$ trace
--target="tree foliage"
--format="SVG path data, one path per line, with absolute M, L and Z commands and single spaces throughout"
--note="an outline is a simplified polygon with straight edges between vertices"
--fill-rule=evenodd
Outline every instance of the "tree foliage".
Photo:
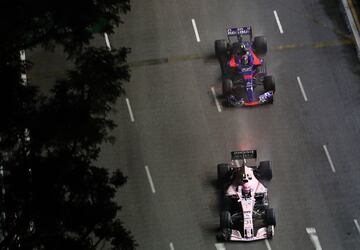
M 63 45 L 66 51 L 70 54 L 79 53 L 84 46 L 88 45 L 94 33 L 113 33 L 113 29 L 122 22 L 120 15 L 130 11 L 130 4 L 129 0 L 59 0 L 52 1 L 38 0 L 2 0 L 0 3 L 0 23 L 1 27 L 0 56 L 15 54 L 20 50 L 31 48 L 40 44 L 46 47 L 52 47 L 55 43 Z
M 124 48 L 109 51 L 105 48 L 92 48 L 87 45 L 95 32 L 113 32 L 113 27 L 122 22 L 119 13 L 125 13 L 130 10 L 129 0 L 61 1 L 13 1 L 5 0 L 0 3 L 0 21 L 6 34 L 0 42 L 0 72 L 3 80 L 0 85 L 0 113 L 2 122 L 0 126 L 0 164 L 6 172 L 2 182 L 7 193 L 1 199 L 1 211 L 7 215 L 0 223 L 0 232 L 5 234 L 0 243 L 0 249 L 97 249 L 103 242 L 107 242 L 111 249 L 135 250 L 136 244 L 131 234 L 117 217 L 121 207 L 115 198 L 117 189 L 126 183 L 127 179 L 118 168 L 111 173 L 107 169 L 96 166 L 102 143 L 115 140 L 109 132 L 117 126 L 111 118 L 113 107 L 120 95 L 124 93 L 123 84 L 129 80 L 130 76 L 126 60 L 128 49 Z M 49 96 L 41 95 L 37 87 L 25 86 L 20 76 L 24 65 L 19 58 L 19 50 L 41 45 L 48 47 L 60 43 L 74 62 L 74 69 L 67 71 L 67 77 L 57 81 Z

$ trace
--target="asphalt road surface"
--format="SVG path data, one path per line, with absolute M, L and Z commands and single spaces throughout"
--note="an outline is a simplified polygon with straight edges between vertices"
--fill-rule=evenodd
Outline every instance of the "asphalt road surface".
M 360 66 L 337 5 L 325 0 L 276 0 L 272 1 L 256 0 L 196 0 L 138 0 L 132 2 L 132 12 L 124 18 L 125 24 L 118 28 L 109 38 L 112 47 L 127 46 L 133 49 L 129 57 L 132 73 L 131 82 L 126 86 L 127 94 L 119 100 L 114 118 L 119 125 L 114 132 L 117 139 L 116 144 L 104 146 L 100 163 L 110 169 L 120 168 L 129 178 L 127 184 L 118 195 L 123 208 L 120 216 L 134 235 L 140 249 L 189 250 L 196 249 L 262 249 L 267 250 L 302 249 L 360 249 L 360 229 L 356 223 L 360 220 L 360 165 L 359 131 L 360 125 Z M 216 189 L 216 164 L 230 161 L 230 150 L 258 149 L 258 160 L 272 160 L 274 177 L 269 189 L 271 205 L 276 209 L 277 225 L 274 240 L 247 243 L 216 243 L 215 234 L 219 227 L 219 195 Z M 275 76 L 277 88 L 274 104 L 253 108 L 226 108 L 221 105 L 220 67 L 214 57 L 214 40 L 225 38 L 226 27 L 252 25 L 254 35 L 267 35 L 269 50 L 267 57 L 268 72 Z M 105 44 L 105 40 L 99 37 L 96 42 Z

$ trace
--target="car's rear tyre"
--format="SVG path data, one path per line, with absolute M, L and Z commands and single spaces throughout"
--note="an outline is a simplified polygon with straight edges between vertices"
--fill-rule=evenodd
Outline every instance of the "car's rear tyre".
M 219 61 L 222 61 L 225 57 L 226 54 L 227 44 L 226 40 L 216 40 L 215 43 L 215 54 Z
M 260 56 L 265 55 L 267 52 L 267 42 L 265 37 L 263 36 L 258 36 L 254 38 L 253 46 L 256 54 Z
M 276 225 L 276 221 L 275 212 L 273 208 L 267 208 L 265 211 L 265 221 L 267 224 L 267 225 L 271 226 L 271 225 L 275 227 Z
M 272 173 L 271 162 L 269 161 L 261 161 L 258 167 L 255 171 L 256 174 L 258 179 L 262 180 L 269 181 L 272 179 Z
M 223 211 L 222 213 L 221 211 L 220 218 L 220 225 L 221 229 L 231 229 L 232 222 L 231 219 L 231 215 L 229 211 Z
M 275 81 L 273 77 L 274 76 L 268 75 L 270 76 L 265 76 L 263 81 L 264 85 L 265 92 L 266 91 L 271 91 L 275 92 Z
M 223 79 L 222 83 L 222 87 L 223 95 L 224 97 L 228 95 L 232 92 L 233 87 L 233 83 L 231 79 L 226 78 L 224 79 Z
M 222 163 L 224 164 L 219 164 L 217 165 L 218 177 L 218 181 L 220 185 L 224 184 L 228 180 L 230 173 L 230 165 L 228 164 Z
M 233 211 L 235 207 L 236 209 L 237 202 L 234 201 L 234 198 L 231 197 L 227 195 L 225 195 L 223 199 L 223 210 L 224 210 L 228 211 L 232 213 L 232 211 Z

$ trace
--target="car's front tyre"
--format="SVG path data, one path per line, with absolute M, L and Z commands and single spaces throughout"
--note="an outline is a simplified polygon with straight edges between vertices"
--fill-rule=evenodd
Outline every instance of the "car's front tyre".
M 225 97 L 229 95 L 232 91 L 233 87 L 233 83 L 231 79 L 225 78 L 224 80 L 223 78 L 222 85 L 223 96 Z
M 275 81 L 273 76 L 269 75 L 267 76 L 265 76 L 263 82 L 265 91 L 271 91 L 275 92 L 276 88 L 275 90 Z
M 270 226 L 274 226 L 275 228 L 276 224 L 276 221 L 275 212 L 273 208 L 269 208 L 265 209 L 265 222 Z

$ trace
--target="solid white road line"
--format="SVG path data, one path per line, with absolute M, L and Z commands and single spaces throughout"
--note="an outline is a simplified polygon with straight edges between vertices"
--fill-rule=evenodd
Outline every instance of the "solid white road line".
M 111 46 L 109 38 L 107 33 L 105 31 L 104 36 L 107 48 L 109 49 L 110 52 L 111 50 Z
M 316 250 L 322 250 L 322 248 L 318 237 L 316 233 L 316 229 L 314 228 L 306 228 L 306 231 L 309 235 L 312 242 L 315 247 Z
M 127 98 L 126 97 L 127 108 L 128 106 L 128 111 L 130 116 L 131 122 L 134 122 L 134 118 L 132 110 L 129 99 Z
M 301 80 L 299 76 L 297 76 L 297 80 L 301 91 L 304 99 L 306 103 L 308 100 L 308 99 L 302 84 Z
M 266 238 L 265 240 L 265 243 L 268 250 L 272 250 L 269 242 Z
M 217 250 L 226 250 L 225 245 L 222 243 L 215 243 L 215 246 Z
M 145 166 L 145 168 L 147 175 L 150 185 L 152 192 L 154 193 L 156 192 L 154 186 L 152 178 L 149 170 L 148 166 Z
M 358 222 L 357 219 L 354 219 L 354 222 L 357 229 L 360 235 L 360 227 Z
M 192 19 L 192 23 L 196 38 L 197 42 L 200 42 L 200 39 L 198 31 L 196 24 L 195 19 Z
M 219 112 L 223 111 L 221 109 L 221 107 L 217 98 L 216 97 L 215 88 L 213 87 L 211 87 L 212 94 L 215 101 L 215 103 L 217 107 L 218 112 Z
M 25 61 L 26 59 L 25 50 L 20 50 L 20 57 L 21 61 Z
M 276 10 L 272 11 L 274 12 L 274 14 L 278 27 L 281 34 L 283 34 L 283 30 L 282 26 L 280 22 L 280 19 L 279 18 Z
M 170 242 L 169 247 L 170 245 L 170 250 L 175 250 L 175 249 L 172 242 Z
M 336 172 L 333 162 L 331 158 L 328 150 L 326 145 L 323 145 L 323 148 L 327 157 L 329 163 L 333 172 L 335 173 Z

